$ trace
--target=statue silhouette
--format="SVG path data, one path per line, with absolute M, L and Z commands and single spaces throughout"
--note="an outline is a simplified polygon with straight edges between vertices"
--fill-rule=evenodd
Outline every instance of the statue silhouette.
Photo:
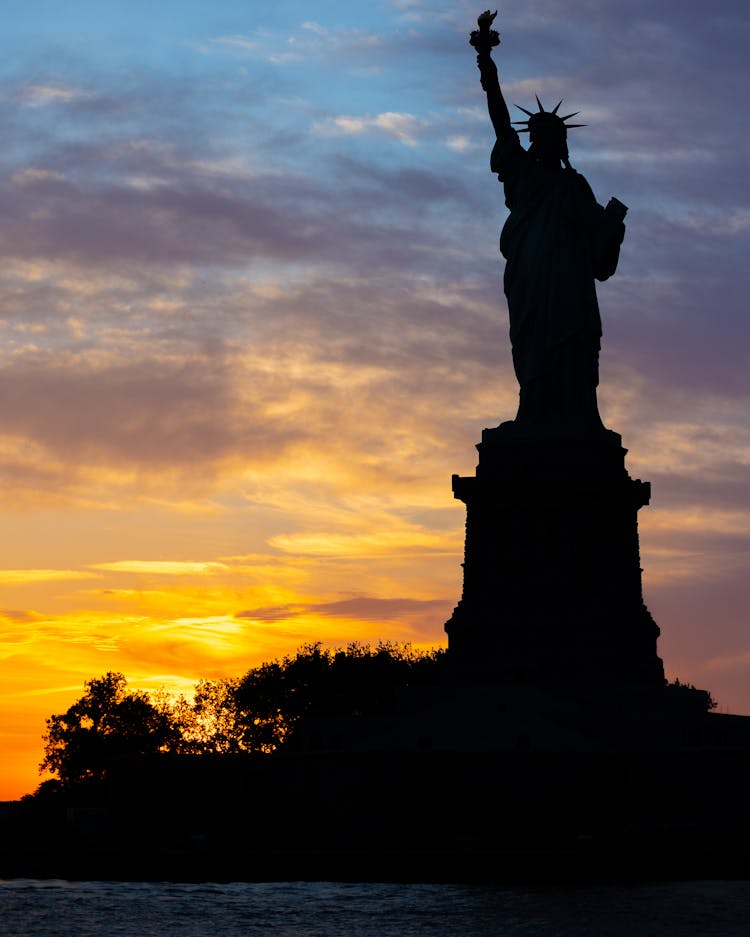
M 527 111 L 521 132 L 529 132 L 530 146 L 524 150 L 513 127 L 490 50 L 500 42 L 497 33 L 489 28 L 496 15 L 487 11 L 478 18 L 479 29 L 472 34 L 470 42 L 477 50 L 477 61 L 497 139 L 491 154 L 491 168 L 502 182 L 510 215 L 501 232 L 500 249 L 506 261 L 504 287 L 508 303 L 514 368 L 520 387 L 520 404 L 514 424 L 505 424 L 506 429 L 528 436 L 591 436 L 605 432 L 597 408 L 598 360 L 602 330 L 594 280 L 605 280 L 615 272 L 625 228 L 623 222 L 627 208 L 614 198 L 605 209 L 597 203 L 586 179 L 569 165 L 566 129 L 583 125 L 565 123 L 573 114 L 558 116 L 560 104 L 546 112 L 537 97 L 538 112 Z
M 503 184 L 509 213 L 499 243 L 506 260 L 504 283 L 508 303 L 514 367 L 520 386 L 520 403 L 515 420 L 483 430 L 475 476 L 453 477 L 453 495 L 466 504 L 467 513 L 462 596 L 446 626 L 450 659 L 461 674 L 550 684 L 562 674 L 582 684 L 629 682 L 661 688 L 665 675 L 655 647 L 659 631 L 643 600 L 636 512 L 650 501 L 650 485 L 628 476 L 620 434 L 603 428 L 596 399 L 601 324 L 594 281 L 614 274 L 624 233 L 625 206 L 613 198 L 606 209 L 598 204 L 586 180 L 570 166 L 567 142 L 568 118 L 558 114 L 561 103 L 550 110 L 526 111 L 521 132 L 529 132 L 530 146 L 525 150 L 512 124 L 491 55 L 500 38 L 491 27 L 495 15 L 488 11 L 479 16 L 479 28 L 471 35 L 496 137 L 490 165 Z

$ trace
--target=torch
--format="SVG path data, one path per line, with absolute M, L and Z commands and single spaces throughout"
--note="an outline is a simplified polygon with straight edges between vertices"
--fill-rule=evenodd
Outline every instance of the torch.
M 489 55 L 492 49 L 500 44 L 500 38 L 498 32 L 490 28 L 497 15 L 497 10 L 493 14 L 488 10 L 478 16 L 477 23 L 479 28 L 471 33 L 469 41 L 471 45 L 475 48 L 478 54 L 484 54 Z

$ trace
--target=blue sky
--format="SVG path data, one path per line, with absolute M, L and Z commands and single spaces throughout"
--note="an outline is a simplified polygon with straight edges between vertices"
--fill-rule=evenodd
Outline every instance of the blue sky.
M 234 674 L 311 639 L 388 638 L 435 644 L 459 594 L 464 509 L 450 497 L 450 475 L 472 473 L 481 429 L 513 416 L 516 402 L 497 240 L 504 217 L 501 189 L 488 170 L 492 137 L 468 35 L 481 9 L 465 2 L 68 2 L 5 2 L 0 53 L 0 248 L 3 258 L 0 312 L 0 566 L 5 742 L 33 767 L 44 715 L 68 705 L 85 678 L 121 668 L 135 686 L 186 689 L 199 677 Z M 646 600 L 663 632 L 661 648 L 669 673 L 711 689 L 725 708 L 749 712 L 750 407 L 748 297 L 749 18 L 745 4 L 595 0 L 528 0 L 497 15 L 503 42 L 496 54 L 509 102 L 559 101 L 589 126 L 571 132 L 570 157 L 603 204 L 614 194 L 631 208 L 618 273 L 598 290 L 604 326 L 600 402 L 606 424 L 623 435 L 631 474 L 653 483 L 652 506 L 640 512 Z

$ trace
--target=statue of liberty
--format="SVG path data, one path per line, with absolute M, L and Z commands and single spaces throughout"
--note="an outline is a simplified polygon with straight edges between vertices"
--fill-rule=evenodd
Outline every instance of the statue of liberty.
M 504 288 L 508 303 L 514 368 L 520 387 L 520 402 L 515 422 L 504 427 L 526 437 L 592 436 L 605 432 L 597 408 L 598 360 L 602 330 L 594 279 L 605 280 L 615 272 L 625 229 L 623 221 L 627 209 L 615 198 L 604 208 L 598 204 L 585 178 L 570 166 L 566 130 L 584 125 L 565 123 L 576 114 L 558 115 L 561 103 L 546 111 L 537 97 L 538 112 L 521 109 L 527 116 L 520 132 L 529 134 L 530 147 L 524 149 L 510 119 L 490 50 L 499 43 L 498 34 L 490 27 L 497 13 L 484 12 L 478 19 L 479 28 L 471 36 L 497 140 L 491 153 L 491 168 L 503 184 L 509 215 L 501 233 L 500 249 L 505 259 Z

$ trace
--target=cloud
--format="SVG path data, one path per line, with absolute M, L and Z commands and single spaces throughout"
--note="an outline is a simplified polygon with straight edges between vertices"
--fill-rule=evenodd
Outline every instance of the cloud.
M 80 579 L 94 578 L 96 574 L 86 571 L 58 569 L 0 569 L 0 583 L 11 585 L 32 584 Z M 5 613 L 9 618 L 9 613 Z
M 43 617 L 32 610 L 24 610 L 0 609 L 0 617 L 8 621 L 15 623 L 26 623 L 36 621 Z
M 64 176 L 60 173 L 52 170 L 40 169 L 32 167 L 28 167 L 13 174 L 10 181 L 15 185 L 25 186 L 27 185 L 32 186 L 47 183 L 56 183 L 64 181 Z
M 270 622 L 298 618 L 312 613 L 329 617 L 362 620 L 385 621 L 404 618 L 418 613 L 439 614 L 445 609 L 446 601 L 441 599 L 387 598 L 363 595 L 322 603 L 273 606 L 245 610 L 237 613 L 235 617 Z
M 475 148 L 475 146 L 467 135 L 463 134 L 457 134 L 459 135 L 450 136 L 446 141 L 446 146 L 451 149 L 459 153 L 463 153 Z
M 228 568 L 225 564 L 216 562 L 165 561 L 149 560 L 125 560 L 105 563 L 92 564 L 92 568 L 111 572 L 153 575 L 180 575 L 197 575 L 208 573 L 225 572 Z
M 305 611 L 305 606 L 286 604 L 288 605 L 261 607 L 242 611 L 236 613 L 235 617 L 240 619 L 245 618 L 263 622 L 283 621 L 296 617 Z
M 336 157 L 327 177 L 312 178 L 293 170 L 257 170 L 225 161 L 188 160 L 154 147 L 122 149 L 113 161 L 111 154 L 94 147 L 15 171 L 6 186 L 0 186 L 0 241 L 6 256 L 20 260 L 67 260 L 94 272 L 137 264 L 142 271 L 155 271 L 159 265 L 204 265 L 221 271 L 228 267 L 261 270 L 270 263 L 293 265 L 328 264 L 341 269 L 364 269 L 367 263 L 391 269 L 398 254 L 413 264 L 424 265 L 428 248 L 450 254 L 450 247 L 442 246 L 447 230 L 438 225 L 425 225 L 427 209 L 439 213 L 449 193 L 452 201 L 462 188 L 461 182 L 416 166 L 384 171 L 379 167 Z M 371 130 L 412 145 L 422 124 L 406 114 L 383 114 L 371 120 L 343 118 L 335 133 L 359 133 Z M 407 181 L 431 183 L 434 190 L 430 204 L 419 201 L 420 190 L 408 188 Z M 454 201 L 459 217 L 469 218 L 468 207 Z M 413 219 L 408 219 L 407 205 L 414 206 Z
M 59 356 L 54 360 L 42 354 L 34 363 L 21 359 L 11 360 L 0 371 L 0 392 L 5 394 L 6 408 L 0 421 L 0 433 L 6 437 L 31 437 L 62 459 L 70 456 L 82 463 L 108 451 L 119 464 L 174 461 L 187 456 L 200 459 L 214 458 L 228 447 L 228 429 L 214 420 L 214 412 L 226 408 L 226 392 L 219 377 L 208 366 L 208 360 L 178 361 L 148 360 L 117 362 L 95 367 Z
M 455 536 L 449 537 L 445 533 L 405 527 L 400 530 L 382 530 L 369 533 L 345 534 L 336 532 L 319 533 L 278 534 L 269 539 L 269 544 L 273 547 L 292 554 L 347 557 L 405 556 L 428 553 L 454 553 L 461 547 Z
M 68 104 L 88 99 L 94 97 L 93 93 L 78 88 L 41 84 L 29 84 L 19 90 L 17 97 L 21 104 L 30 107 L 39 107 L 54 104 Z
M 284 30 L 275 30 L 265 27 L 258 27 L 249 34 L 239 33 L 215 37 L 208 40 L 212 47 L 225 47 L 246 57 L 265 60 L 275 65 L 288 66 L 301 62 L 309 63 L 313 62 L 319 67 L 325 68 L 338 67 L 344 64 L 361 67 L 364 62 L 371 63 L 378 60 L 385 37 L 376 31 L 338 26 L 327 26 L 313 20 L 304 20 L 298 24 Z M 206 46 L 199 46 L 200 51 L 205 52 Z
M 256 51 L 259 47 L 259 43 L 256 41 L 241 35 L 236 35 L 232 36 L 224 36 L 212 38 L 209 41 L 216 44 L 229 46 L 249 51 Z
M 445 611 L 446 601 L 439 599 L 422 600 L 411 598 L 383 598 L 363 595 L 315 605 L 314 610 L 322 614 L 351 619 L 382 620 L 397 619 L 417 613 L 428 613 L 439 617 L 440 613 Z
M 367 134 L 381 135 L 395 140 L 407 146 L 416 146 L 419 137 L 426 127 L 428 122 L 409 113 L 385 112 L 375 115 L 351 116 L 341 115 L 329 118 L 315 125 L 313 131 L 325 136 L 355 136 Z

